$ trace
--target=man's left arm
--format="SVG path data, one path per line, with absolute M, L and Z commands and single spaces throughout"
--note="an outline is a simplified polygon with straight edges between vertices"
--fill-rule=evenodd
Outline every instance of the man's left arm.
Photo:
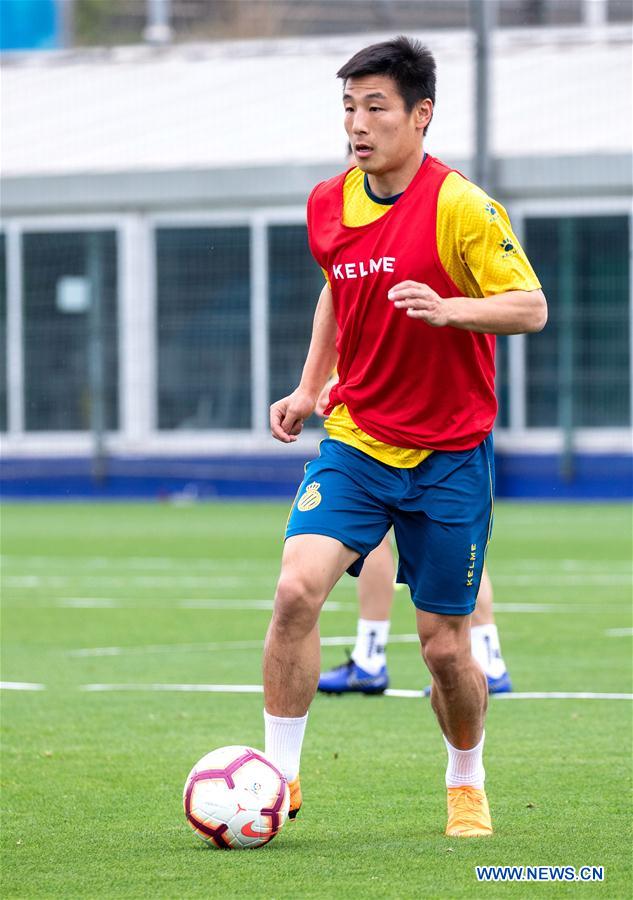
M 456 173 L 451 173 L 444 182 L 438 201 L 437 225 L 440 260 L 460 293 L 447 298 L 441 297 L 429 286 L 408 281 L 394 285 L 389 292 L 389 298 L 411 318 L 422 320 L 435 327 L 450 326 L 479 333 L 512 334 L 541 331 L 547 321 L 547 305 L 539 282 L 513 230 L 506 210 L 478 187 L 468 182 Z
M 455 297 L 442 298 L 427 285 L 411 281 L 403 281 L 391 288 L 387 296 L 396 308 L 403 309 L 409 317 L 421 320 L 434 327 L 449 326 L 474 332 L 504 335 L 538 332 L 544 328 L 547 320 L 547 302 L 541 289 L 528 291 L 522 290 L 509 291 L 484 298 Z

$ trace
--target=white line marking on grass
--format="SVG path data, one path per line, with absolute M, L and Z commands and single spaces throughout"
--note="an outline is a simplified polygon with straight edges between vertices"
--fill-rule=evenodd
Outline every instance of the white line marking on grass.
M 357 636 L 343 636 L 321 637 L 321 646 L 343 646 L 350 643 L 354 644 Z M 397 634 L 389 635 L 388 643 L 419 643 L 419 636 L 415 633 L 409 634 Z
M 52 605 L 58 608 L 75 609 L 136 609 L 175 608 L 195 610 L 260 610 L 271 611 L 273 607 L 273 599 L 252 599 L 230 598 L 173 600 L 161 598 L 158 603 L 147 602 L 143 604 L 134 599 L 72 597 L 56 600 Z M 334 601 L 327 601 L 321 612 L 344 612 L 357 610 L 357 604 Z M 36 608 L 48 608 L 43 604 L 38 604 Z
M 178 601 L 178 607 L 184 609 L 234 610 L 272 610 L 273 606 L 273 599 L 243 599 L 220 598 L 216 599 L 189 599 Z
M 43 565 L 60 565 L 66 568 L 78 565 L 111 569 L 118 567 L 162 569 L 180 566 L 186 567 L 233 568 L 239 565 L 240 570 L 253 568 L 278 567 L 279 561 L 274 558 L 231 558 L 145 557 L 107 557 L 103 556 L 89 557 L 33 556 L 1 555 L 0 560 L 2 565 L 14 565 L 26 568 Z
M 45 684 L 24 682 L 0 682 L 0 689 L 4 690 L 25 691 L 42 691 L 46 689 Z
M 584 613 L 592 614 L 620 610 L 622 607 L 616 604 L 607 605 L 600 603 L 599 608 L 595 602 L 589 602 L 585 604 L 567 603 L 513 603 L 494 603 L 494 609 L 495 613 L 499 612 L 506 613 Z
M 193 587 L 207 587 L 211 584 L 224 587 L 240 586 L 248 582 L 267 582 L 276 580 L 276 571 L 267 575 L 263 574 L 231 575 L 220 575 L 196 576 L 187 574 L 159 575 L 124 575 L 118 576 L 85 574 L 78 572 L 66 575 L 14 575 L 4 576 L 2 580 L 5 587 L 12 588 L 63 587 L 69 584 L 79 583 L 86 586 L 117 587 L 133 585 L 138 587 L 159 588 L 163 586 L 179 585 Z M 615 573 L 606 571 L 602 573 L 597 572 L 555 573 L 541 572 L 524 574 L 520 573 L 507 574 L 497 573 L 493 576 L 496 582 L 516 586 L 538 586 L 575 587 L 579 585 L 599 586 L 604 585 L 631 585 L 633 579 L 630 573 Z
M 79 685 L 79 690 L 87 692 L 181 692 L 206 693 L 263 693 L 263 686 L 259 685 L 203 684 L 112 684 L 99 683 Z M 608 700 L 633 700 L 633 694 L 625 693 L 563 692 L 528 692 L 492 695 L 494 700 L 561 699 Z M 420 698 L 424 696 L 423 690 L 408 690 L 390 689 L 385 692 L 385 696 L 399 698 Z
M 68 651 L 68 656 L 78 658 L 132 655 L 157 654 L 175 652 L 205 652 L 219 650 L 240 650 L 261 649 L 264 645 L 264 640 L 244 640 L 242 641 L 231 641 L 150 645 L 98 647 L 77 649 Z M 322 646 L 338 646 L 353 645 L 357 636 L 344 636 L 322 637 L 320 642 Z M 417 634 L 390 635 L 390 643 L 417 643 L 419 639 Z
M 175 600 L 171 601 L 177 608 L 186 609 L 248 610 L 272 610 L 273 604 L 272 600 L 266 599 L 247 599 L 217 598 L 219 599 L 183 600 Z M 64 598 L 56 602 L 57 607 L 66 608 L 150 609 L 155 608 L 155 604 L 140 604 L 133 599 L 97 598 L 81 598 Z M 330 609 L 334 606 L 334 611 L 339 611 L 334 604 L 330 604 Z
M 609 637 L 624 637 L 633 636 L 633 628 L 627 627 L 619 628 L 607 629 L 604 634 Z
M 186 652 L 195 651 L 202 652 L 218 650 L 236 650 L 259 649 L 263 648 L 264 640 L 246 640 L 244 641 L 235 641 L 162 645 L 147 645 L 124 647 L 119 646 L 87 648 L 68 651 L 69 656 L 78 658 L 131 655 L 156 654 L 171 652 Z
M 263 693 L 263 685 L 224 685 L 202 684 L 83 684 L 78 688 L 83 691 L 90 692 L 139 691 L 144 692 L 180 692 L 223 693 Z
M 241 609 L 255 609 L 272 610 L 273 606 L 273 600 L 207 599 L 200 600 L 192 599 L 190 600 L 183 600 L 178 603 L 179 607 L 187 609 L 226 609 L 230 610 Z M 330 612 L 353 611 L 358 609 L 357 603 L 344 603 L 328 600 L 322 608 L 322 612 Z
M 245 640 L 241 641 L 225 641 L 190 643 L 100 647 L 75 649 L 68 651 L 68 655 L 76 658 L 99 657 L 187 652 L 206 652 L 220 650 L 242 650 L 261 649 L 264 644 L 264 640 Z M 321 637 L 320 642 L 322 646 L 343 646 L 354 644 L 357 637 L 353 635 Z M 414 633 L 389 635 L 389 644 L 401 644 L 418 643 L 419 639 L 418 635 Z M 520 611 L 537 612 L 542 612 L 544 607 L 540 606 L 535 610 L 529 609 Z M 563 611 L 569 611 L 570 607 L 561 606 L 555 608 Z
M 273 606 L 272 599 L 245 599 L 237 598 L 193 599 L 180 600 L 172 598 L 162 598 L 144 603 L 132 598 L 92 597 L 64 597 L 48 603 L 36 603 L 29 608 L 36 609 L 53 608 L 70 609 L 133 610 L 168 609 L 210 610 L 223 611 L 246 610 L 272 611 Z M 607 604 L 601 603 L 599 609 L 594 602 L 580 603 L 502 603 L 495 603 L 495 612 L 502 614 L 566 614 L 571 613 L 591 615 L 608 612 L 622 612 L 622 604 Z M 321 611 L 335 613 L 357 611 L 357 603 L 329 600 Z M 608 636 L 626 636 L 632 634 L 631 630 L 624 632 L 620 629 L 614 629 L 619 633 Z M 391 640 L 406 642 L 413 639 L 392 637 Z M 4 608 L 15 608 L 12 604 L 5 601 Z M 341 643 L 347 643 L 348 639 L 341 638 Z
M 426 696 L 422 690 L 388 689 L 384 693 L 385 696 L 399 698 L 420 698 Z
M 507 574 L 495 573 L 493 577 L 495 582 L 516 586 L 531 585 L 541 585 L 563 587 L 575 587 L 579 585 L 590 585 L 594 586 L 609 585 L 632 585 L 632 575 L 627 572 L 621 573 L 589 571 L 591 572 L 559 573 L 538 572 L 530 574 Z
M 513 693 L 492 695 L 491 699 L 497 700 L 506 699 L 522 700 L 531 699 L 593 699 L 600 700 L 604 699 L 615 700 L 633 700 L 633 694 L 619 693 L 566 692 L 515 692 Z M 385 696 L 400 698 L 417 698 L 425 696 L 423 690 L 411 690 L 389 689 L 385 691 Z
M 587 692 L 517 692 L 515 693 L 501 694 L 493 695 L 494 699 L 502 700 L 542 699 L 576 699 L 599 700 L 633 700 L 633 694 L 629 693 L 609 693 Z
M 495 613 L 499 612 L 516 613 L 539 613 L 568 612 L 572 610 L 571 606 L 564 604 L 534 603 L 511 603 L 494 603 L 494 609 Z M 593 611 L 593 605 L 591 606 L 576 608 L 575 612 L 584 610 Z
M 263 599 L 217 598 L 219 599 L 183 600 L 171 600 L 175 607 L 183 609 L 249 610 L 272 610 L 273 604 L 272 600 Z M 157 606 L 149 602 L 145 604 L 140 604 L 133 599 L 97 598 L 64 598 L 56 602 L 57 607 L 68 608 L 148 609 L 152 609 Z M 159 608 L 165 608 L 163 604 L 171 602 L 163 600 Z M 332 603 L 329 607 L 336 606 Z
M 610 571 L 616 568 L 622 568 L 626 571 L 632 571 L 631 561 L 628 559 L 617 559 L 613 560 L 603 559 L 566 559 L 550 560 L 549 563 L 554 566 L 559 565 L 565 570 L 589 570 L 592 568 L 605 568 Z M 527 560 L 530 565 L 533 561 L 536 565 L 544 566 L 548 561 L 540 559 L 541 560 Z M 526 562 L 521 559 L 521 563 Z
M 69 584 L 80 584 L 89 587 L 93 586 L 104 588 L 134 586 L 138 587 L 159 588 L 165 586 L 209 587 L 211 585 L 225 587 L 238 587 L 248 582 L 275 582 L 276 572 L 269 575 L 228 576 L 211 574 L 207 576 L 194 576 L 186 574 L 160 575 L 124 575 L 118 576 L 85 574 L 76 572 L 68 575 L 25 575 L 5 576 L 2 580 L 4 586 L 8 588 L 65 587 Z
M 79 609 L 88 608 L 108 608 L 108 609 L 120 607 L 119 603 L 113 599 L 109 598 L 66 598 L 58 601 L 57 606 L 64 608 L 75 608 Z

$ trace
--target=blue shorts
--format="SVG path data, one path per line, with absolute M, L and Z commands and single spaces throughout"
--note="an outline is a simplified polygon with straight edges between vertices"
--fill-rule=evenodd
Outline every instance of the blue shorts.
M 494 496 L 494 465 L 492 435 L 485 440 L 473 449 L 457 452 L 435 451 L 415 468 L 401 469 L 387 465 L 337 440 L 325 439 L 320 443 L 320 456 L 308 464 L 287 523 L 286 538 L 301 534 L 319 534 L 333 537 L 361 555 L 348 570 L 351 575 L 359 575 L 365 558 L 381 541 L 393 524 L 399 556 L 398 581 L 409 586 L 413 602 L 418 609 L 440 614 L 467 615 L 474 609 L 492 525 Z

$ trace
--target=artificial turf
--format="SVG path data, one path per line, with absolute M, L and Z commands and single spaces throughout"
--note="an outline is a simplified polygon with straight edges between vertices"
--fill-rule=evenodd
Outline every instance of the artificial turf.
M 489 895 L 627 897 L 631 895 L 631 702 L 605 699 L 492 699 L 488 718 L 485 761 L 496 835 L 486 840 L 444 838 L 443 745 L 427 700 L 390 697 L 317 697 L 312 707 L 302 762 L 303 810 L 271 844 L 257 851 L 223 852 L 206 848 L 187 826 L 181 808 L 182 784 L 193 763 L 211 748 L 234 743 L 262 746 L 262 697 L 256 694 L 141 691 L 139 685 L 260 684 L 261 642 L 269 619 L 287 504 L 215 504 L 192 505 L 6 505 L 2 510 L 3 681 L 44 684 L 41 691 L 4 690 L 2 700 L 3 897 L 328 898 L 485 897 Z M 499 503 L 489 559 L 503 650 L 518 692 L 631 692 L 631 513 L 624 505 L 560 505 Z M 482 884 L 476 881 L 475 865 L 605 866 L 604 883 Z M 346 575 L 321 619 L 323 637 L 353 636 L 356 618 L 355 584 Z M 428 680 L 416 645 L 394 640 L 387 651 L 393 688 L 421 688 Z M 402 590 L 394 602 L 392 634 L 397 637 L 415 631 L 410 601 Z M 343 660 L 342 646 L 324 646 L 324 666 Z M 127 691 L 86 691 L 82 686 L 130 685 Z

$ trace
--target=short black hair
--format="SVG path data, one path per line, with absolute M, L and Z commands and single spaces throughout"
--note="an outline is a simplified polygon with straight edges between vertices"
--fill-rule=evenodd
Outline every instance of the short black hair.
M 400 35 L 392 40 L 371 45 L 359 51 L 344 65 L 338 70 L 337 75 L 345 83 L 349 77 L 362 77 L 368 75 L 386 75 L 392 78 L 396 85 L 408 112 L 412 110 L 416 103 L 424 99 L 430 99 L 435 105 L 436 69 L 435 59 L 431 53 L 419 40 Z M 428 126 L 423 131 L 426 134 Z

